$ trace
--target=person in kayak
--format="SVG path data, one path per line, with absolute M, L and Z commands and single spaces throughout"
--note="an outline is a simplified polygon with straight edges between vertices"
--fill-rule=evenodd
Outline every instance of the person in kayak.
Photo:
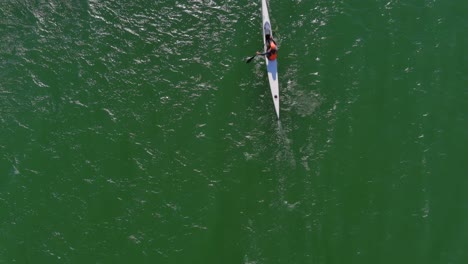
M 277 47 L 276 43 L 272 37 L 271 38 L 271 34 L 268 38 L 267 45 L 267 51 L 263 53 L 261 53 L 257 51 L 256 55 L 266 55 L 268 59 L 273 61 L 274 60 L 277 58 Z

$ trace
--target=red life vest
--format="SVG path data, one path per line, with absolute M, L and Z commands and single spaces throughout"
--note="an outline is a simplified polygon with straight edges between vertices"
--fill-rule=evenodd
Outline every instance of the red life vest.
M 272 41 L 271 40 L 270 45 L 269 54 L 268 59 L 273 61 L 274 60 L 277 58 L 277 49 L 276 44 Z

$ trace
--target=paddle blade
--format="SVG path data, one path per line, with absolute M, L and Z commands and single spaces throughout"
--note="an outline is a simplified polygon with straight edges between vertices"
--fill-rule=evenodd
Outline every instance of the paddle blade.
M 250 63 L 257 55 L 255 55 L 251 57 L 246 61 L 246 63 Z

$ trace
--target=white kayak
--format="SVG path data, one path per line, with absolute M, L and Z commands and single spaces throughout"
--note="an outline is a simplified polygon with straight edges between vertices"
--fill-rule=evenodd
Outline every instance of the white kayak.
M 279 87 L 277 67 L 277 59 L 271 61 L 265 56 L 266 63 L 267 69 L 267 73 L 271 92 L 277 117 L 279 119 L 280 104 L 279 93 Z M 267 49 L 267 36 L 270 35 L 272 37 L 272 32 L 269 15 L 268 11 L 267 0 L 262 0 L 262 12 L 263 30 L 263 34 L 264 50 L 266 53 Z

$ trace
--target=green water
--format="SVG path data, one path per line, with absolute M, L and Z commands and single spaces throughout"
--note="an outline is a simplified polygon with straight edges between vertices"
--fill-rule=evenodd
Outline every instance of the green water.
M 281 120 L 277 123 L 262 58 L 246 64 L 245 59 L 262 49 L 260 1 L 240 0 L 159 1 L 85 0 L 63 1 L 3 0 L 0 7 L 0 263 L 243 263 L 247 264 L 298 263 L 468 263 L 468 162 L 466 148 L 468 141 L 468 52 L 468 2 L 460 0 L 360 1 L 270 0 L 270 17 L 279 48 L 278 68 L 280 81 Z

